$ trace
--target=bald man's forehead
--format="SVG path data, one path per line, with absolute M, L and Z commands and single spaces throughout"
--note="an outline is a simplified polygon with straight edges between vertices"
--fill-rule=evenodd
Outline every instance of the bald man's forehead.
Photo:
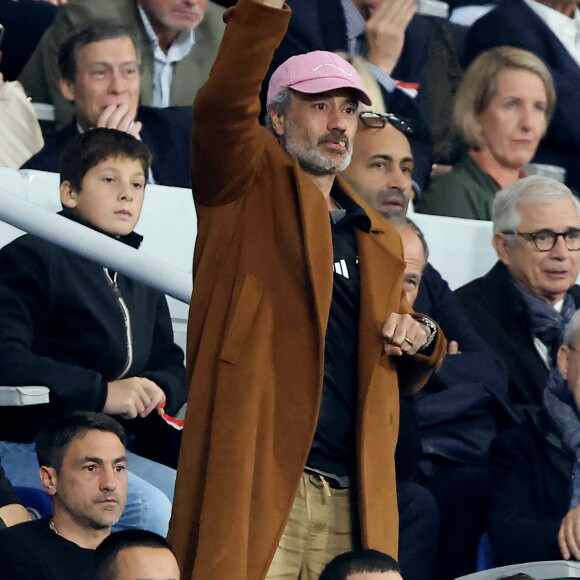
M 377 155 L 387 156 L 397 160 L 408 160 L 412 162 L 413 158 L 410 144 L 406 136 L 397 129 L 388 123 L 383 129 L 377 129 L 359 128 L 355 143 L 354 154 L 369 157 Z
M 179 569 L 175 557 L 171 551 L 165 548 L 155 548 L 138 546 L 120 550 L 117 556 L 118 573 L 115 580 L 179 580 L 180 576 Z

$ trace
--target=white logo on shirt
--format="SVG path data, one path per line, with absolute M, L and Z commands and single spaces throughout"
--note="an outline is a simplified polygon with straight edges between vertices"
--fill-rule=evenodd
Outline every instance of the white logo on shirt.
M 333 271 L 338 274 L 348 279 L 350 278 L 348 270 L 346 261 L 342 258 L 339 262 L 335 262 L 333 266 Z

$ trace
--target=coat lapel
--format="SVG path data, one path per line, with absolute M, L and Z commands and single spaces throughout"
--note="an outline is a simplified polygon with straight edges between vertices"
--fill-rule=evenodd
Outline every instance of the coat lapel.
M 325 199 L 322 194 L 299 167 L 297 162 L 293 159 L 294 173 L 296 181 L 306 260 L 312 285 L 318 324 L 322 339 L 324 339 L 327 326 L 333 287 L 333 254 L 332 239 L 329 214 Z
M 400 247 L 401 243 L 396 234 L 387 230 L 388 224 L 384 226 L 374 223 L 369 234 L 356 230 L 358 248 L 361 285 L 361 305 L 359 329 L 359 343 L 367 346 L 359 352 L 359 395 L 363 401 L 372 378 L 372 374 L 383 354 L 381 331 L 387 317 L 400 303 L 401 284 L 396 282 L 404 273 L 404 261 L 393 252 L 394 247 Z

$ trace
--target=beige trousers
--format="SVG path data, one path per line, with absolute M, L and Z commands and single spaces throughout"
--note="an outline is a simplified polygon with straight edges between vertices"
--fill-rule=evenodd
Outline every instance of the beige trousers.
M 353 549 L 354 539 L 351 499 L 351 489 L 332 489 L 322 476 L 304 473 L 288 521 L 267 575 L 266 580 L 317 580 L 325 565 L 337 555 Z

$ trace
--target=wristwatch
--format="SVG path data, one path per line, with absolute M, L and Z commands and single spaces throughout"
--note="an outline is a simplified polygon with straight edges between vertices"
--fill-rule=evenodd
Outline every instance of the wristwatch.
M 425 349 L 430 346 L 434 339 L 437 333 L 437 328 L 434 322 L 429 318 L 425 316 L 412 316 L 416 321 L 425 326 L 429 329 L 430 333 L 426 341 L 417 351 L 421 351 Z

